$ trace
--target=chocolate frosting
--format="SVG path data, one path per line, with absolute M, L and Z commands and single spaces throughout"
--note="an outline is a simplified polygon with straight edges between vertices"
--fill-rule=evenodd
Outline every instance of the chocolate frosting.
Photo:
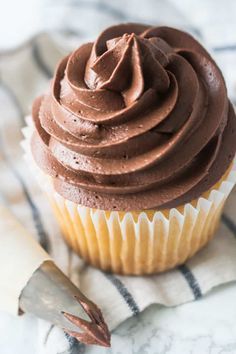
M 134 210 L 171 208 L 192 200 L 198 197 L 217 182 L 229 167 L 236 150 L 236 122 L 234 110 L 228 99 L 224 80 L 218 67 L 207 51 L 190 34 L 168 27 L 151 27 L 138 24 L 122 24 L 108 28 L 102 33 L 95 42 L 83 45 L 61 61 L 56 71 L 50 92 L 35 100 L 32 114 L 36 129 L 32 139 L 32 151 L 37 164 L 48 174 L 53 177 L 55 188 L 59 194 L 72 201 L 89 207 L 107 210 Z

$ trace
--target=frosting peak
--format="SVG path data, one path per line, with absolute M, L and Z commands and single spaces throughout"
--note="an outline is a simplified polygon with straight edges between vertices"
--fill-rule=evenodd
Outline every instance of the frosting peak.
M 181 31 L 166 27 L 151 27 L 135 24 L 124 24 L 111 27 L 102 32 L 95 42 L 83 45 L 61 61 L 56 71 L 51 92 L 37 99 L 34 104 L 33 114 L 36 130 L 32 140 L 32 149 L 35 160 L 44 171 L 53 177 L 55 186 L 58 192 L 68 199 L 90 207 L 111 210 L 128 210 L 172 207 L 192 200 L 216 183 L 226 170 L 233 158 L 236 149 L 235 114 L 228 100 L 225 84 L 221 73 L 214 61 L 202 46 L 191 36 Z
M 165 52 L 161 48 L 157 39 L 146 39 L 139 36 L 134 33 L 129 34 L 125 33 L 123 36 L 111 39 L 106 42 L 106 50 L 98 56 L 95 50 L 93 50 L 88 61 L 84 78 L 87 85 L 90 89 L 104 89 L 118 92 L 122 95 L 123 101 L 123 106 L 129 106 L 141 97 L 145 89 L 150 88 L 160 93 L 164 93 L 168 89 L 170 82 L 168 74 L 164 68 L 168 63 L 168 58 Z

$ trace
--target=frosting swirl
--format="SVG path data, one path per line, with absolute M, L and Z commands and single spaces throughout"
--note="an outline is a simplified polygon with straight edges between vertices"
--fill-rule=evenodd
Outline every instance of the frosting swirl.
M 50 92 L 35 100 L 32 114 L 36 129 L 32 139 L 32 152 L 37 163 L 46 173 L 53 177 L 56 190 L 67 199 L 86 206 L 108 210 L 134 210 L 170 208 L 190 201 L 199 196 L 217 182 L 229 166 L 234 156 L 236 148 L 236 121 L 232 106 L 229 102 L 223 77 L 219 69 L 207 51 L 192 37 L 184 32 L 168 27 L 150 27 L 138 24 L 123 24 L 107 28 L 95 42 L 83 45 L 61 61 L 56 71 Z

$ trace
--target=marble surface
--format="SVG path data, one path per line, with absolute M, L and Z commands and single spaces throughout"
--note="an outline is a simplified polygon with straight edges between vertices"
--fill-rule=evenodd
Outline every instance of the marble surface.
M 156 305 L 151 306 L 139 316 L 128 320 L 116 329 L 112 335 L 112 349 L 106 349 L 90 346 L 82 346 L 70 354 L 236 354 L 236 284 L 234 283 L 216 289 L 199 301 L 190 303 L 173 308 L 167 308 Z M 7 328 L 8 325 L 12 325 L 13 318 L 9 314 L 9 321 L 0 322 L 0 354 L 65 354 L 45 351 L 39 348 L 37 340 L 40 330 L 37 326 L 37 321 L 32 321 L 29 315 L 23 331 L 19 318 L 14 318 L 14 325 L 15 331 L 9 339 Z
M 173 308 L 166 308 L 156 305 L 151 306 L 138 317 L 130 319 L 123 324 L 113 333 L 112 340 L 112 349 L 104 349 L 92 347 L 88 348 L 83 352 L 87 354 L 223 354 L 227 353 L 236 354 L 236 284 L 231 284 L 220 288 L 213 291 L 202 300 Z

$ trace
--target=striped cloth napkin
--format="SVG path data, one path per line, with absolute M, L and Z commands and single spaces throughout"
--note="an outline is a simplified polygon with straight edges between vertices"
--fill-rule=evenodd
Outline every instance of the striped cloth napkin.
M 24 116 L 29 113 L 31 103 L 36 96 L 47 88 L 56 62 L 68 51 L 68 43 L 75 47 L 83 39 L 81 33 L 68 31 L 55 35 L 42 33 L 18 48 L 1 54 L 0 59 L 0 97 L 1 109 L 0 132 L 0 168 L 1 178 L 0 193 L 17 216 L 39 242 L 52 256 L 61 269 L 80 287 L 83 292 L 101 307 L 111 330 L 115 329 L 124 320 L 139 313 L 151 304 L 158 303 L 167 306 L 175 306 L 183 303 L 200 299 L 203 295 L 214 287 L 224 283 L 236 280 L 236 225 L 234 221 L 236 206 L 236 193 L 232 193 L 227 204 L 216 238 L 205 248 L 190 261 L 176 269 L 160 275 L 143 277 L 118 276 L 104 273 L 85 265 L 65 244 L 48 204 L 28 170 L 22 158 L 23 153 L 20 147 L 21 135 L 21 129 L 24 125 Z M 83 346 L 61 330 L 44 321 L 31 316 L 24 315 L 21 319 L 22 336 L 27 336 L 28 331 L 37 325 L 37 353 L 78 353 Z M 4 333 L 12 333 L 15 320 L 4 313 L 0 313 L 0 332 L 4 327 Z M 101 8 L 95 5 L 93 10 L 106 12 L 114 17 L 119 16 L 123 13 L 109 6 L 108 2 L 100 1 Z M 222 54 L 226 52 L 226 58 L 233 49 L 232 45 L 221 47 L 218 42 L 215 52 L 220 54 L 220 62 L 222 63 Z M 230 72 L 231 61 L 226 61 L 226 67 L 222 67 L 226 73 Z M 196 34 L 204 36 L 195 26 L 189 29 Z M 233 89 L 229 92 L 234 100 Z M 123 18 L 118 20 L 129 20 L 134 18 Z M 231 81 L 230 87 L 234 87 Z

